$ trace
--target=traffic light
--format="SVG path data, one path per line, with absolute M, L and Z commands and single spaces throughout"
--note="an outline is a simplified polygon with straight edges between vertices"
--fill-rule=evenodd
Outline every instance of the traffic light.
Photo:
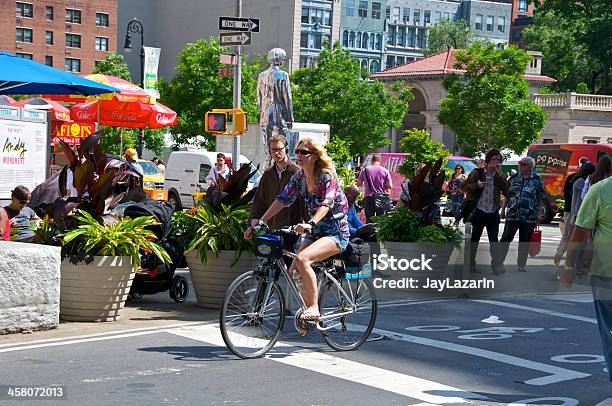
M 235 132 L 243 133 L 247 131 L 248 129 L 248 123 L 247 114 L 243 111 L 238 111 L 233 113 L 233 117 L 234 129 Z
M 226 113 L 218 112 L 207 112 L 205 115 L 205 128 L 206 132 L 213 133 L 222 133 L 226 132 L 227 122 L 227 118 Z

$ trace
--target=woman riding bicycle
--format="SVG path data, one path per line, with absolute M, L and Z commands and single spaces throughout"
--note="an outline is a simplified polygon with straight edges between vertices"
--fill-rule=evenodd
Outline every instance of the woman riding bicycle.
M 285 188 L 261 218 L 252 220 L 252 226 L 259 221 L 266 222 L 283 208 L 289 206 L 301 195 L 305 199 L 307 216 L 311 219 L 308 223 L 298 224 L 294 228 L 296 232 L 305 235 L 292 268 L 298 268 L 303 284 L 302 295 L 305 303 L 308 307 L 301 316 L 306 320 L 316 320 L 320 317 L 317 299 L 316 276 L 310 264 L 321 261 L 340 253 L 347 247 L 349 239 L 349 227 L 345 216 L 337 221 L 332 216 L 341 213 L 347 214 L 348 210 L 347 200 L 338 182 L 334 165 L 324 148 L 312 139 L 306 138 L 299 141 L 295 151 L 297 158 L 297 162 L 301 170 L 295 173 Z

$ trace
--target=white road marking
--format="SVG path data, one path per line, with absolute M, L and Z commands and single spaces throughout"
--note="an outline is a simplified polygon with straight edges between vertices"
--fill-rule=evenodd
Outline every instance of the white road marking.
M 606 361 L 603 355 L 585 354 L 567 354 L 563 355 L 554 356 L 550 358 L 552 361 L 566 363 L 601 363 Z M 581 358 L 579 359 L 570 359 L 572 358 Z
M 588 322 L 588 323 L 597 324 L 597 320 L 593 318 L 575 315 L 559 312 L 520 305 L 511 303 L 492 300 L 484 300 L 476 299 L 470 301 L 494 305 L 516 309 L 538 313 L 559 317 L 581 321 Z
M 558 397 L 543 397 L 541 398 L 535 398 L 522 400 L 515 402 L 509 404 L 509 406 L 525 406 L 534 404 L 536 405 L 569 406 L 577 406 L 580 402 L 577 400 L 572 398 Z M 555 402 L 554 405 L 550 403 L 541 403 L 544 402 L 551 402 Z M 563 403 L 557 403 L 561 401 Z
M 612 398 L 609 398 L 601 402 L 594 406 L 612 406 Z
M 81 339 L 69 339 L 69 340 L 27 345 L 23 345 L 5 348 L 0 348 L 0 353 L 4 353 L 25 350 L 49 347 L 57 346 L 61 346 L 81 343 L 108 340 L 120 338 L 125 338 L 159 333 L 164 330 L 160 329 L 158 330 L 145 331 L 122 334 L 117 334 L 113 335 L 89 338 Z
M 432 381 L 332 356 L 324 353 L 308 351 L 283 343 L 278 343 L 266 359 L 300 368 L 368 386 L 409 397 L 433 404 L 462 403 L 467 399 L 487 399 L 486 397 Z M 168 330 L 169 333 L 215 345 L 224 346 L 218 327 L 208 325 Z
M 378 304 L 378 309 L 384 308 L 399 307 L 406 306 L 423 304 L 432 303 L 437 303 L 450 301 L 455 299 L 435 299 L 431 300 L 414 300 L 410 301 L 384 302 Z
M 375 328 L 372 332 L 386 336 L 390 338 L 447 350 L 466 354 L 477 357 L 485 358 L 494 361 L 546 373 L 550 375 L 532 379 L 523 382 L 531 385 L 540 386 L 582 378 L 590 376 L 590 374 L 583 373 L 521 358 L 505 354 L 449 342 L 409 335 Z
M 160 330 L 171 328 L 205 324 L 205 322 L 188 322 L 184 323 L 180 323 L 164 326 L 119 330 L 110 332 L 71 336 L 67 337 L 61 337 L 49 339 L 37 340 L 29 341 L 25 343 L 14 343 L 0 344 L 0 349 L 8 347 L 16 347 L 24 345 L 31 345 L 43 343 L 61 342 L 66 340 L 85 339 L 95 337 L 106 337 L 113 338 L 112 336 L 119 334 L 123 334 L 136 332 L 153 331 L 157 332 Z

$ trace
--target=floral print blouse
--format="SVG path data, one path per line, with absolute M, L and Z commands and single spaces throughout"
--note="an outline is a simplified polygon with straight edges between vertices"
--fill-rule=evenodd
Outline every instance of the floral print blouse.
M 329 207 L 330 209 L 325 218 L 316 225 L 320 233 L 324 235 L 339 234 L 346 237 L 349 237 L 349 229 L 346 216 L 339 221 L 334 220 L 332 217 L 340 212 L 348 214 L 348 202 L 339 184 L 337 178 L 327 173 L 321 173 L 314 194 L 309 192 L 304 172 L 301 170 L 294 174 L 285 188 L 278 196 L 278 200 L 287 207 L 291 205 L 297 199 L 298 195 L 302 195 L 305 201 L 307 215 L 310 219 L 320 207 L 325 206 Z

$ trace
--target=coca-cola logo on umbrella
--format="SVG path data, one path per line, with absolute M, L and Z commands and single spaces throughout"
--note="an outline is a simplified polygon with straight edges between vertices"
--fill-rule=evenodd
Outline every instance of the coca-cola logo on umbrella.
M 158 113 L 156 116 L 156 120 L 158 124 L 167 125 L 171 123 L 172 121 L 171 117 L 169 117 L 161 113 Z
M 111 113 L 111 117 L 113 120 L 122 121 L 136 121 L 137 119 L 137 115 L 133 113 L 126 113 L 114 111 Z
M 80 110 L 76 112 L 76 114 L 77 120 L 82 121 L 92 121 L 94 118 L 94 114 L 86 110 Z

